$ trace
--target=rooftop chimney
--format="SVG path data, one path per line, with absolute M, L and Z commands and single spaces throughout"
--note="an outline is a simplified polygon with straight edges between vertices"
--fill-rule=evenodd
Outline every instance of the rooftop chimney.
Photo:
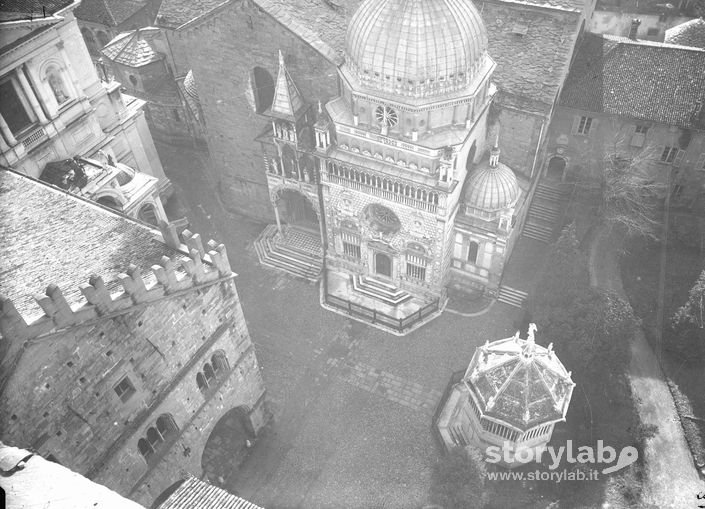
M 630 29 L 628 37 L 633 40 L 637 40 L 637 32 L 639 27 L 641 23 L 641 19 L 632 19 Z

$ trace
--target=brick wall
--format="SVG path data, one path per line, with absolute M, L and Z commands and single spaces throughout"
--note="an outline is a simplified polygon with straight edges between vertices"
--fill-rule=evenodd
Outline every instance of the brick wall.
M 233 278 L 229 277 L 212 283 L 182 291 L 30 342 L 0 400 L 0 426 L 3 440 L 37 449 L 44 454 L 52 454 L 64 465 L 141 502 L 147 504 L 167 487 L 188 473 L 202 475 L 201 456 L 211 430 L 221 416 L 233 407 L 244 406 L 251 412 L 252 427 L 257 430 L 262 422 L 263 383 L 240 305 Z M 137 449 L 137 443 L 161 414 L 170 414 L 179 429 L 174 439 L 157 452 L 163 456 L 148 465 Z M 197 386 L 196 376 L 216 350 L 224 353 L 231 369 L 219 376 L 218 388 L 203 395 Z M 126 375 L 136 391 L 126 401 L 121 400 L 114 388 Z
M 183 42 L 191 62 L 208 131 L 208 144 L 214 168 L 221 180 L 221 188 L 227 206 L 251 216 L 272 220 L 273 212 L 269 200 L 260 146 L 254 139 L 270 121 L 253 111 L 249 87 L 251 71 L 257 66 L 266 69 L 276 81 L 278 50 L 284 53 L 288 70 L 306 101 L 314 105 L 319 99 L 325 101 L 338 93 L 336 67 L 273 18 L 253 7 L 233 3 L 198 25 L 178 33 Z

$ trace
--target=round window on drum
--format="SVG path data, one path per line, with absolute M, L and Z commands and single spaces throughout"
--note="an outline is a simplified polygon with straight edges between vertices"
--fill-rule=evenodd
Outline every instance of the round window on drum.
M 398 121 L 398 117 L 397 112 L 393 109 L 387 106 L 378 106 L 375 111 L 375 117 L 379 123 L 388 127 L 392 127 L 397 125 Z

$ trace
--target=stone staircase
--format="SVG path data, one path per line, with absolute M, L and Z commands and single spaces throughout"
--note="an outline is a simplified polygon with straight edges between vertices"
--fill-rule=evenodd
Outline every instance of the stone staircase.
M 566 186 L 562 185 L 549 184 L 544 182 L 540 182 L 537 187 L 532 201 L 522 233 L 523 236 L 547 243 L 553 242 L 565 205 L 568 200 L 570 191 Z
M 320 277 L 323 264 L 321 240 L 318 234 L 290 226 L 286 227 L 282 235 L 278 231 L 276 225 L 268 225 L 253 243 L 260 263 L 265 266 L 286 272 L 296 277 L 313 282 L 317 281 Z
M 498 301 L 515 307 L 522 308 L 524 302 L 528 296 L 528 293 L 523 291 L 506 286 L 502 285 L 499 289 Z
M 397 288 L 393 285 L 367 276 L 359 275 L 351 276 L 353 289 L 359 293 L 381 301 L 391 306 L 396 306 L 413 298 L 409 293 Z

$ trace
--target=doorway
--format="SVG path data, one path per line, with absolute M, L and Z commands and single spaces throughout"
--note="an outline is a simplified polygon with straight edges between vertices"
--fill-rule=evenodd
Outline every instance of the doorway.
M 566 161 L 563 157 L 555 156 L 549 160 L 546 175 L 549 179 L 554 180 L 562 181 L 564 177 L 564 173 L 566 166 Z
M 282 214 L 282 219 L 285 223 L 298 226 L 313 231 L 318 232 L 318 217 L 310 201 L 303 195 L 297 191 L 291 190 L 285 190 L 280 193 L 280 210 Z
M 384 253 L 376 252 L 374 260 L 375 264 L 375 272 L 376 274 L 392 278 L 392 262 L 391 257 Z

